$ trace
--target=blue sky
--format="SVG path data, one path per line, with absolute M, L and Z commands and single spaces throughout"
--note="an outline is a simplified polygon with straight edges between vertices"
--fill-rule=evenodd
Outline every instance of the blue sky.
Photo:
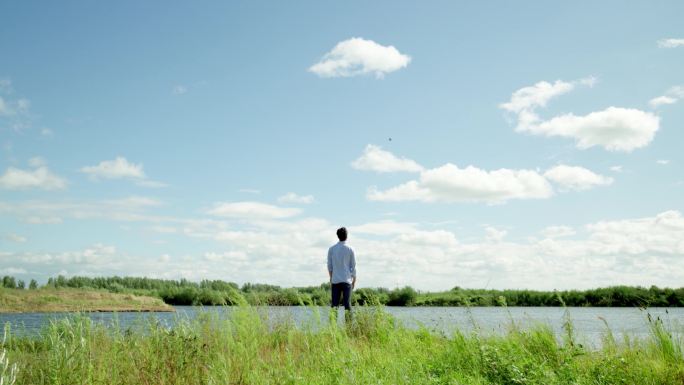
M 684 269 L 684 183 L 682 145 L 684 141 L 684 30 L 678 17 L 684 10 L 682 2 L 577 2 L 553 5 L 544 2 L 473 4 L 446 2 L 208 2 L 197 4 L 122 1 L 112 5 L 70 1 L 49 4 L 27 1 L 0 3 L 0 273 L 43 281 L 53 275 L 140 275 L 198 280 L 204 278 L 285 285 L 316 285 L 326 280 L 325 255 L 338 226 L 347 226 L 358 258 L 360 287 L 410 285 L 425 290 L 471 287 L 561 289 L 626 284 L 679 286 Z

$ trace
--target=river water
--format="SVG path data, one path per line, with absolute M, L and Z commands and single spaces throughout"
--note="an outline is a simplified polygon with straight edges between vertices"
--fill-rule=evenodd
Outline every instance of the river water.
M 636 308 L 572 308 L 536 307 L 383 307 L 389 313 L 405 325 L 412 328 L 425 327 L 435 332 L 450 335 L 455 329 L 467 332 L 475 331 L 486 334 L 497 333 L 504 333 L 514 327 L 525 329 L 535 325 L 544 324 L 550 326 L 558 336 L 562 335 L 564 322 L 569 316 L 579 341 L 589 346 L 599 346 L 609 327 L 618 341 L 625 333 L 631 337 L 646 338 L 650 333 L 648 317 L 662 319 L 667 329 L 681 336 L 684 332 L 684 308 L 650 308 L 645 310 Z M 217 312 L 220 317 L 229 317 L 234 308 L 228 307 L 204 307 L 178 306 L 175 313 L 116 313 L 100 312 L 88 313 L 89 317 L 96 321 L 111 325 L 115 319 L 119 326 L 125 328 L 151 317 L 170 327 L 179 319 L 188 318 L 192 319 L 202 312 Z M 5 326 L 8 322 L 14 334 L 36 335 L 52 320 L 68 317 L 70 313 L 23 313 L 19 314 L 0 314 L 0 324 Z M 258 310 L 272 323 L 290 320 L 299 325 L 310 323 L 318 317 L 327 320 L 329 308 L 293 307 L 259 307 Z M 337 319 L 342 322 L 343 316 Z

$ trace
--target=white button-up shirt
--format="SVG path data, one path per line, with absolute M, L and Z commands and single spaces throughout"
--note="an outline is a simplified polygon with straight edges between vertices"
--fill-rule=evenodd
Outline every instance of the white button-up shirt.
M 345 282 L 351 284 L 356 275 L 355 262 L 355 257 L 353 249 L 342 240 L 328 249 L 327 263 L 328 271 L 332 273 L 331 283 L 340 283 Z

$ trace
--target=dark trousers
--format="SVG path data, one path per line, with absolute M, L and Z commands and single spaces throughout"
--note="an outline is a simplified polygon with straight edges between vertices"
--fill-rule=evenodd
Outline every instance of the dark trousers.
M 344 306 L 345 310 L 351 311 L 351 298 L 352 288 L 351 284 L 344 282 L 340 283 L 333 283 L 331 286 L 332 294 L 332 298 L 331 307 L 336 308 L 339 306 L 341 297 L 342 297 L 342 302 Z

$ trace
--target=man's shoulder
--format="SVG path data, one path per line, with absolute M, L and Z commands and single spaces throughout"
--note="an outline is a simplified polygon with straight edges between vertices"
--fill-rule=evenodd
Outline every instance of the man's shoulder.
M 330 247 L 329 250 L 337 249 L 341 249 L 348 250 L 353 252 L 353 248 L 349 245 L 345 243 L 338 242 Z

